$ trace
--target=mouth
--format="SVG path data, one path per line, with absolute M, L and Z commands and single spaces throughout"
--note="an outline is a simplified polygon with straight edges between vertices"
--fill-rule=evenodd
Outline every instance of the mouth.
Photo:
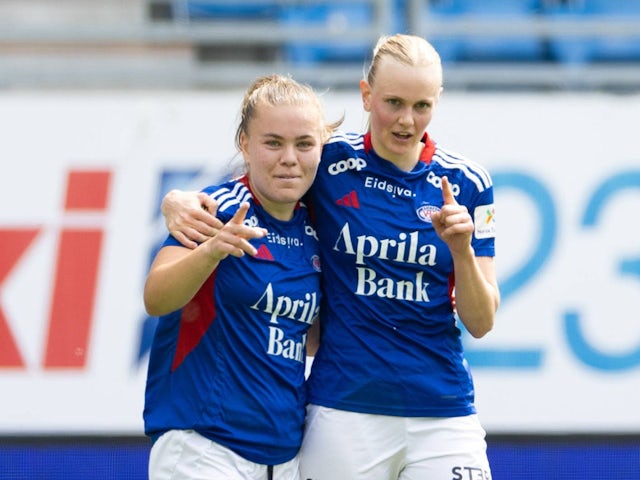
M 295 180 L 300 178 L 300 176 L 298 175 L 275 175 L 274 178 L 281 180 Z
M 413 134 L 404 132 L 394 132 L 393 135 L 396 138 L 400 140 L 405 141 L 411 139 L 413 136 Z

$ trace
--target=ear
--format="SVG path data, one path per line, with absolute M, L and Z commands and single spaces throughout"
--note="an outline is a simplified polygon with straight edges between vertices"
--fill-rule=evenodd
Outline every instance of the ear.
M 243 130 L 240 134 L 239 139 L 239 145 L 242 155 L 246 158 L 248 155 L 248 146 L 249 140 L 247 134 Z
M 366 80 L 362 79 L 360 82 L 360 88 L 363 107 L 366 112 L 370 112 L 371 108 L 371 88 L 369 84 Z
M 244 163 L 244 168 L 247 173 L 249 170 L 250 163 L 249 144 L 249 139 L 247 134 L 244 131 L 240 133 L 239 140 L 239 145 L 242 156 Z

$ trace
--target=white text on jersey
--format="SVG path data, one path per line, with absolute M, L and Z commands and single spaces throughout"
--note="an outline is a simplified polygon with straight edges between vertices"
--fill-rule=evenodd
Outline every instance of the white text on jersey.
M 396 196 L 409 197 L 414 196 L 412 190 L 396 185 L 392 184 L 386 180 L 375 177 L 369 177 L 371 176 L 365 178 L 364 186 L 367 188 L 372 188 L 384 191 L 391 194 L 395 198 Z
M 307 335 L 303 334 L 300 342 L 298 342 L 290 338 L 284 338 L 284 331 L 278 327 L 270 326 L 269 329 L 269 339 L 267 353 L 274 356 L 281 356 L 287 359 L 292 359 L 303 364 L 306 359 L 306 350 L 305 350 Z
M 423 302 L 428 302 L 430 301 L 427 291 L 428 283 L 422 281 L 424 272 L 422 271 L 416 273 L 414 281 L 402 280 L 395 280 L 391 278 L 383 277 L 379 277 L 374 269 L 363 267 L 357 267 L 358 279 L 357 284 L 356 295 L 371 296 L 375 295 L 382 298 L 386 298 L 410 301 Z
M 360 235 L 355 238 L 355 245 L 351 235 L 349 223 L 347 221 L 342 228 L 334 245 L 333 250 L 356 256 L 356 265 L 366 265 L 365 258 L 373 257 L 383 260 L 388 260 L 403 263 L 409 263 L 432 266 L 436 265 L 436 256 L 437 250 L 435 245 L 429 244 L 419 245 L 418 230 L 408 233 L 400 232 L 397 238 L 385 238 L 379 239 L 371 235 Z
M 312 325 L 313 319 L 317 316 L 319 309 L 316 292 L 310 293 L 306 292 L 303 299 L 293 299 L 285 295 L 281 295 L 275 298 L 271 282 L 270 281 L 264 292 L 255 304 L 251 306 L 252 309 L 264 312 L 271 315 L 269 323 L 278 324 L 278 317 L 287 318 Z
M 277 233 L 268 232 L 266 236 L 266 240 L 270 243 L 279 244 L 277 245 L 287 246 L 288 248 L 295 247 L 299 247 L 303 245 L 303 244 L 300 238 L 292 237 L 288 236 L 284 236 Z
M 367 165 L 366 161 L 361 158 L 348 158 L 331 164 L 328 166 L 328 170 L 329 174 L 333 175 L 337 175 L 353 169 L 359 171 L 366 167 Z
M 436 175 L 430 171 L 427 176 L 427 182 L 439 189 L 442 189 L 442 178 Z M 457 197 L 460 193 L 460 186 L 457 184 L 451 184 L 452 194 Z

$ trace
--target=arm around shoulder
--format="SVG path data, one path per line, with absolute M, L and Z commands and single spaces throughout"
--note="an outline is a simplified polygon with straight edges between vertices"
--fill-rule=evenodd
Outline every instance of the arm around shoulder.
M 217 209 L 217 203 L 204 192 L 173 190 L 168 192 L 162 200 L 161 211 L 165 218 L 165 222 L 169 231 L 181 244 L 188 248 L 194 248 L 200 243 L 215 235 L 222 226 L 222 222 L 215 216 Z

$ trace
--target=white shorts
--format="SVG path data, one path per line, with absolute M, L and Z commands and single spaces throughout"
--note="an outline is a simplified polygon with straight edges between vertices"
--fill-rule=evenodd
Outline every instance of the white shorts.
M 297 457 L 288 462 L 271 467 L 249 461 L 240 456 L 229 449 L 206 438 L 192 430 L 172 430 L 162 435 L 154 444 L 151 450 L 149 461 L 149 480 L 211 480 L 215 479 L 234 480 L 299 480 L 299 463 Z
M 300 456 L 301 480 L 423 480 L 427 479 L 448 480 L 491 480 L 491 474 L 486 452 L 485 432 L 476 415 L 445 418 L 423 417 L 398 417 L 357 413 L 310 405 L 307 411 L 307 423 Z

